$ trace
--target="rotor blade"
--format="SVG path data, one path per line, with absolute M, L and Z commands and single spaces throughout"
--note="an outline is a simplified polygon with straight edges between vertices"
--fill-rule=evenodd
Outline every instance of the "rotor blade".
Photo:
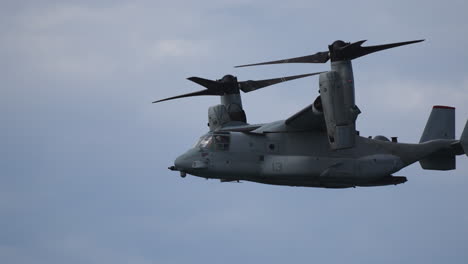
M 285 77 L 272 79 L 261 80 L 255 81 L 251 80 L 239 82 L 239 88 L 244 92 L 249 92 L 265 87 L 279 83 L 292 80 L 306 77 L 316 75 L 321 73 L 323 72 L 319 72 L 315 73 L 312 73 Z
M 187 78 L 187 79 L 200 85 L 207 88 L 209 90 L 216 90 L 219 86 L 220 85 L 218 82 L 211 80 L 198 77 L 189 77 L 191 78 Z
M 189 93 L 181 95 L 168 98 L 160 100 L 158 100 L 151 103 L 157 103 L 170 100 L 187 97 L 197 96 L 208 95 L 220 95 L 220 94 L 213 91 L 207 90 L 206 89 L 200 91 Z
M 347 46 L 343 47 L 341 51 L 347 59 L 354 59 L 371 53 L 400 46 L 416 43 L 424 41 L 424 39 L 419 40 L 410 41 L 394 43 L 380 45 L 363 47 L 361 46 L 365 41 L 366 40 L 359 41 L 351 44 Z
M 235 68 L 251 66 L 264 65 L 271 64 L 292 63 L 324 63 L 328 61 L 329 57 L 328 52 L 317 52 L 316 54 L 300 57 L 298 57 L 287 59 L 273 61 L 260 63 L 250 64 L 235 66 Z

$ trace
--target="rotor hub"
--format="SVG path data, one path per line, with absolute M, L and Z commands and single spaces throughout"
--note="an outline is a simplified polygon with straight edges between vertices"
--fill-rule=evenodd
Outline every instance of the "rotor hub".
M 225 75 L 225 77 L 224 75 L 220 81 L 222 83 L 235 83 L 237 82 L 237 78 L 235 76 L 231 75 Z
M 348 59 L 345 57 L 347 57 L 343 49 L 351 43 L 347 43 L 341 40 L 337 40 L 327 47 L 329 48 L 330 56 L 331 61 L 337 61 L 344 60 Z
M 337 40 L 331 44 L 331 48 L 334 50 L 341 48 L 349 44 L 350 43 L 347 43 L 341 40 Z

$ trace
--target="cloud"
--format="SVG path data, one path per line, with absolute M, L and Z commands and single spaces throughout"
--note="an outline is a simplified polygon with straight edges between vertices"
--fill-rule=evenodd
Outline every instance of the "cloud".
M 374 109 L 380 108 L 398 114 L 403 114 L 408 112 L 425 110 L 434 104 L 449 105 L 460 107 L 464 112 L 468 112 L 465 102 L 468 100 L 468 87 L 466 79 L 460 82 L 452 81 L 426 82 L 422 80 L 406 79 L 396 79 L 391 80 L 387 77 L 382 77 L 383 81 L 374 80 L 361 86 L 359 92 L 364 101 L 364 104 L 374 107 Z
M 208 41 L 180 37 L 170 32 L 177 32 L 178 28 L 198 24 L 190 21 L 191 17 L 181 10 L 182 18 L 172 25 L 165 22 L 174 20 L 169 18 L 173 11 L 173 7 L 167 6 L 147 7 L 133 3 L 117 3 L 113 5 L 98 7 L 94 6 L 62 3 L 57 5 L 49 5 L 22 9 L 10 22 L 10 29 L 4 29 L 3 40 L 0 46 L 2 50 L 0 54 L 8 59 L 12 66 L 20 65 L 30 68 L 32 72 L 38 72 L 59 78 L 64 75 L 77 78 L 98 78 L 102 76 L 110 76 L 131 66 L 142 69 L 156 63 L 163 65 L 160 59 L 164 57 L 199 55 L 205 55 L 210 48 Z M 158 15 L 153 16 L 152 11 L 157 11 Z M 148 25 L 161 25 L 166 23 L 165 27 Z
M 331 4 L 325 1 L 294 1 L 290 2 L 210 0 L 205 2 L 173 1 L 20 1 L 5 3 L 1 10 L 0 73 L 3 84 L 1 91 L 0 214 L 0 258 L 9 263 L 182 263 L 207 261 L 228 263 L 251 262 L 286 263 L 313 259 L 318 262 L 353 263 L 442 261 L 449 255 L 452 263 L 463 263 L 467 259 L 466 226 L 467 213 L 456 206 L 466 195 L 466 156 L 459 157 L 458 170 L 448 172 L 422 171 L 417 164 L 402 171 L 410 179 L 405 185 L 347 190 L 328 190 L 271 186 L 253 183 L 231 184 L 191 177 L 181 178 L 166 168 L 206 130 L 207 107 L 220 102 L 216 97 L 193 98 L 153 105 L 150 101 L 201 89 L 184 78 L 193 76 L 215 79 L 229 73 L 238 75 L 240 80 L 269 78 L 330 69 L 328 65 L 276 65 L 252 68 L 233 69 L 232 65 L 305 55 L 324 50 L 335 38 L 350 41 L 368 38 L 371 45 L 423 36 L 430 40 L 420 45 L 371 55 L 354 61 L 357 103 L 363 112 L 358 120 L 359 129 L 369 135 L 402 133 L 405 138 L 418 140 L 433 103 L 457 106 L 457 126 L 466 121 L 468 88 L 466 76 L 466 35 L 460 33 L 460 25 L 466 24 L 466 0 L 447 3 L 407 2 L 378 3 L 363 1 Z M 311 103 L 317 95 L 318 79 L 313 77 L 242 95 L 249 121 L 260 122 L 284 119 Z
M 156 60 L 173 59 L 173 58 L 184 59 L 190 59 L 190 57 L 205 57 L 209 55 L 211 48 L 209 43 L 205 41 L 190 40 L 180 39 L 165 39 L 161 40 L 158 40 L 149 52 L 152 56 L 151 57 Z

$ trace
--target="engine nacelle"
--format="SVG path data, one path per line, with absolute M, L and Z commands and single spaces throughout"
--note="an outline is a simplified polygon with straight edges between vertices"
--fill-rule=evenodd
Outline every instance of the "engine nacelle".
M 208 112 L 208 126 L 209 124 L 210 131 L 214 131 L 220 128 L 224 125 L 231 121 L 228 110 L 227 109 L 224 105 L 217 105 L 209 107 Z
M 231 104 L 227 106 L 221 104 L 219 105 L 211 106 L 208 110 L 208 125 L 211 131 L 215 131 L 221 128 L 229 122 L 246 123 L 246 117 L 245 113 L 242 108 L 235 104 Z
M 335 71 L 330 71 L 325 73 L 320 74 L 319 83 L 320 87 L 321 103 L 323 110 L 330 145 L 332 149 L 341 149 L 353 147 L 355 143 L 356 132 L 355 127 L 355 121 L 360 111 L 354 103 L 354 97 L 349 99 L 350 95 L 354 96 L 354 91 L 348 91 L 349 89 L 353 89 L 355 87 L 345 87 L 344 82 L 339 72 Z
M 318 96 L 315 100 L 312 105 L 312 112 L 316 115 L 323 115 L 323 108 L 322 101 L 320 96 Z
M 237 92 L 230 93 L 221 95 L 221 104 L 219 105 L 213 106 L 208 109 L 208 119 L 209 123 L 210 131 L 215 131 L 221 128 L 225 125 L 230 122 L 234 122 L 244 124 L 248 123 L 247 122 L 245 111 L 243 110 L 241 96 L 238 89 L 236 85 Z M 230 75 L 228 75 L 222 78 L 236 78 Z

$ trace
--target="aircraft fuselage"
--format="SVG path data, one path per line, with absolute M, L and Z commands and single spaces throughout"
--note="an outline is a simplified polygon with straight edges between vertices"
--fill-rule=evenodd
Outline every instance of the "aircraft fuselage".
M 340 188 L 359 186 L 377 186 L 404 183 L 407 178 L 390 175 L 413 163 L 437 149 L 449 146 L 454 140 L 436 140 L 421 144 L 405 144 L 366 138 L 356 135 L 356 144 L 354 148 L 335 150 L 330 149 L 326 133 L 318 132 L 269 133 L 261 134 L 233 132 L 215 133 L 211 132 L 202 137 L 197 145 L 176 159 L 173 169 L 199 177 L 219 179 L 223 181 L 236 181 L 243 180 L 271 184 L 297 186 Z

